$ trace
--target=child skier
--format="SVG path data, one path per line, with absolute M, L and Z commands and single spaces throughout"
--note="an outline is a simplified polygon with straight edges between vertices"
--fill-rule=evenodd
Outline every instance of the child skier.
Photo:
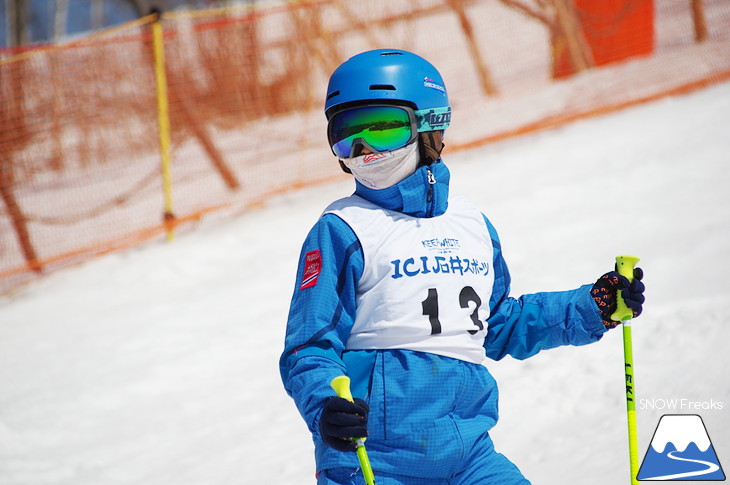
M 485 366 L 487 358 L 498 360 L 508 354 L 522 360 L 550 347 L 593 343 L 617 323 L 610 320 L 619 290 L 636 317 L 641 313 L 644 287 L 639 268 L 632 282 L 615 272 L 604 274 L 595 284 L 568 291 L 509 296 L 510 278 L 496 230 L 486 217 L 464 199 L 449 194 L 449 171 L 440 156 L 451 113 L 446 89 L 440 73 L 425 59 L 402 50 L 375 50 L 356 55 L 342 64 L 330 77 L 325 106 L 328 141 L 343 170 L 355 176 L 355 194 L 330 204 L 308 234 L 302 248 L 280 367 L 285 389 L 295 402 L 314 438 L 318 484 L 364 484 L 351 438 L 367 436 L 367 449 L 378 484 L 485 485 L 529 484 L 516 466 L 495 450 L 488 432 L 497 422 L 498 387 Z M 350 376 L 354 404 L 336 396 L 329 383 L 340 374 Z

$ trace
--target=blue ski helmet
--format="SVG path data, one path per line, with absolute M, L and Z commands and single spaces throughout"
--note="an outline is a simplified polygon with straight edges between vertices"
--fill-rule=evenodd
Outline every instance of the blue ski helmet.
M 449 106 L 448 96 L 442 76 L 433 65 L 421 57 L 407 51 L 392 49 L 379 49 L 365 52 L 352 57 L 340 65 L 330 77 L 325 105 L 325 113 L 328 120 L 335 111 L 346 106 L 369 102 L 404 103 L 417 110 L 423 110 L 433 108 L 445 108 Z

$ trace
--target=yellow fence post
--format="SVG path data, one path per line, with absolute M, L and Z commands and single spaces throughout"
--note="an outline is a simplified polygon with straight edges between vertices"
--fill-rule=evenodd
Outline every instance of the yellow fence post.
M 174 238 L 174 226 L 175 216 L 173 211 L 172 194 L 172 184 L 170 166 L 170 134 L 169 107 L 165 69 L 164 44 L 161 14 L 159 10 L 153 9 L 152 13 L 155 17 L 152 26 L 155 73 L 158 115 L 159 139 L 164 199 L 164 211 L 163 220 L 166 226 L 167 240 L 171 242 Z

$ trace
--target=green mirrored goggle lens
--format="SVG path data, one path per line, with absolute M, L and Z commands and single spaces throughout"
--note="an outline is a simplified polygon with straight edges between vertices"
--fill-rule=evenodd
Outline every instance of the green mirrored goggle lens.
M 329 122 L 328 133 L 330 144 L 335 155 L 342 158 L 350 157 L 353 146 L 357 141 L 361 140 L 378 152 L 395 150 L 404 146 L 415 137 L 414 128 L 408 111 L 402 108 L 393 106 L 367 106 L 343 111 L 334 115 Z

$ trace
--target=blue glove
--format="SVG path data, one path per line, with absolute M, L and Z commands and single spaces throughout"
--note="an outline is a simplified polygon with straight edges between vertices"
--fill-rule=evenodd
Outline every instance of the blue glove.
M 634 280 L 630 282 L 627 278 L 621 275 L 616 271 L 612 271 L 601 276 L 593 286 L 591 294 L 598 307 L 601 314 L 604 326 L 609 329 L 616 327 L 620 322 L 611 320 L 611 315 L 616 311 L 617 303 L 617 290 L 621 290 L 624 301 L 627 307 L 632 310 L 634 318 L 639 316 L 642 311 L 642 306 L 645 300 L 644 294 L 645 286 L 641 281 L 643 277 L 643 271 L 639 268 L 634 268 Z
M 339 451 L 356 451 L 356 446 L 351 438 L 358 438 L 367 437 L 367 416 L 370 410 L 366 402 L 361 399 L 355 398 L 354 403 L 342 398 L 333 396 L 326 401 L 322 411 L 319 424 L 321 436 L 327 445 Z

